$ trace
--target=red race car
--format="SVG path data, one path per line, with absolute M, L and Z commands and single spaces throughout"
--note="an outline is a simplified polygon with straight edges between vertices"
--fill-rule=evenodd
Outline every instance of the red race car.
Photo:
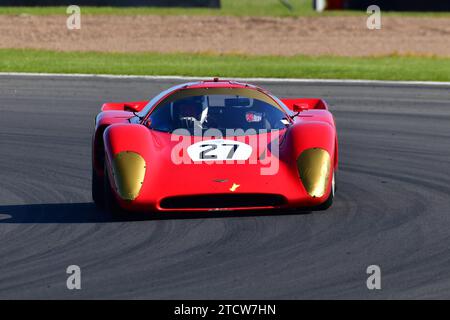
M 318 99 L 280 99 L 261 88 L 249 84 L 215 79 L 208 81 L 193 82 L 175 86 L 161 93 L 149 101 L 114 103 L 105 103 L 97 117 L 93 136 L 92 193 L 94 202 L 112 212 L 142 211 L 149 212 L 174 211 L 208 211 L 304 208 L 311 210 L 323 210 L 332 205 L 335 189 L 335 175 L 338 163 L 338 142 L 334 120 L 324 100 Z

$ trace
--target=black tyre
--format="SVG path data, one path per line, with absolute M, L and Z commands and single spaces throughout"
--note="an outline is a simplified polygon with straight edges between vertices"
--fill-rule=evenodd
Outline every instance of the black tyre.
M 124 212 L 123 211 L 117 202 L 117 201 L 114 194 L 113 195 L 112 187 L 107 170 L 107 166 L 105 164 L 104 179 L 104 206 L 107 212 L 113 215 L 120 215 Z
M 105 203 L 104 202 L 104 186 L 103 177 L 99 176 L 93 168 L 92 173 L 92 187 L 91 185 L 92 198 L 95 204 L 98 208 L 103 208 Z

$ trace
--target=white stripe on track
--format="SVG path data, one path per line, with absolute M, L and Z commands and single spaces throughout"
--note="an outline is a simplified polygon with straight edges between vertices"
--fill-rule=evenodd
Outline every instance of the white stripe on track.
M 404 85 L 437 86 L 450 86 L 450 82 L 418 81 L 392 81 L 374 80 L 330 79 L 308 79 L 286 78 L 239 78 L 225 77 L 222 79 L 229 79 L 237 81 L 252 82 L 290 83 L 317 83 L 340 84 L 358 84 L 393 85 Z M 167 80 L 184 80 L 188 81 L 213 79 L 213 77 L 174 76 L 167 76 L 123 75 L 93 74 L 85 74 L 33 73 L 7 72 L 0 72 L 0 76 L 12 76 L 35 77 L 57 77 L 80 78 L 95 78 L 118 79 Z

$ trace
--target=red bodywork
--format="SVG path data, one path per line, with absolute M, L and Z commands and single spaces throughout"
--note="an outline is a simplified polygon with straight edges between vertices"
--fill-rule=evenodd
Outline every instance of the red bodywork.
M 285 129 L 276 134 L 268 135 L 259 138 L 267 142 L 266 146 L 253 150 L 258 161 L 254 164 L 212 164 L 208 163 L 176 164 L 171 161 L 171 153 L 173 148 L 179 141 L 169 133 L 152 130 L 145 125 L 145 118 L 138 121 L 133 112 L 143 111 L 149 105 L 149 114 L 153 111 L 148 101 L 116 103 L 107 103 L 103 105 L 102 112 L 97 116 L 95 130 L 93 137 L 93 171 L 103 177 L 105 164 L 112 182 L 111 163 L 117 153 L 124 151 L 131 151 L 139 154 L 145 159 L 147 166 L 144 182 L 138 197 L 132 201 L 124 201 L 116 193 L 116 198 L 121 208 L 132 211 L 200 211 L 235 210 L 311 207 L 319 205 L 327 199 L 331 192 L 332 176 L 330 175 L 327 192 L 321 198 L 313 198 L 306 192 L 299 176 L 296 160 L 303 150 L 311 148 L 321 148 L 327 150 L 331 158 L 333 173 L 338 167 L 338 150 L 336 130 L 332 114 L 328 110 L 326 103 L 320 99 L 278 99 L 260 88 L 230 81 L 203 81 L 175 87 L 164 92 L 149 102 L 155 106 L 160 101 L 178 90 L 187 90 L 193 88 L 225 87 L 230 88 L 249 88 L 263 92 L 283 106 L 292 123 Z M 270 165 L 260 160 L 261 154 L 265 152 L 265 157 L 270 157 L 270 141 L 276 138 L 280 139 L 279 158 L 279 169 L 276 175 L 261 175 L 261 169 Z M 231 205 L 218 204 L 221 200 L 228 201 Z M 233 191 L 229 190 L 235 184 L 240 186 Z M 169 205 L 173 199 L 178 205 Z M 297 111 L 297 116 L 291 117 Z

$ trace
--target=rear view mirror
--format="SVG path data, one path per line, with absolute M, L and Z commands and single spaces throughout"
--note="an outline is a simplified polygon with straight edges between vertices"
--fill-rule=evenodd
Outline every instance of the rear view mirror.
M 246 107 L 250 106 L 250 99 L 246 98 L 228 98 L 230 99 L 225 99 L 225 106 L 228 107 Z

